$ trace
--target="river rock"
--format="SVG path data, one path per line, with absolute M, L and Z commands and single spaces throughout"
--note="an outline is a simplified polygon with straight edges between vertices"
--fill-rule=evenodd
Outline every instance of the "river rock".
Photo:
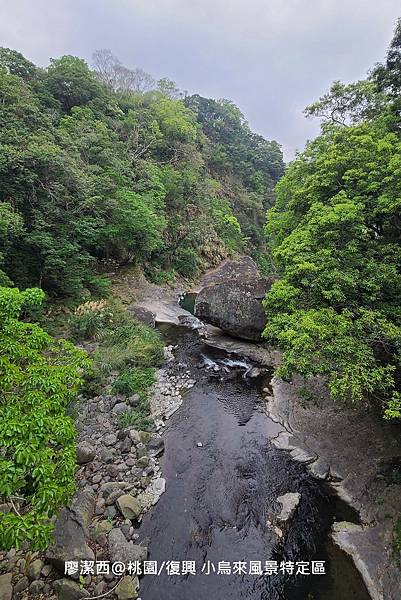
M 328 478 L 330 471 L 330 466 L 323 460 L 319 458 L 319 459 L 309 465 L 309 469 L 313 477 L 317 479 L 324 480 Z
M 133 407 L 137 406 L 140 402 L 140 398 L 139 394 L 134 394 L 128 398 L 128 402 L 131 407 Z
M 156 457 L 163 453 L 164 449 L 164 441 L 162 437 L 158 435 L 154 434 L 155 435 L 152 435 L 147 445 L 148 449 L 150 455 Z
M 11 573 L 7 573 L 3 575 L 0 575 L 0 596 L 1 600 L 12 600 L 13 592 L 13 588 L 11 584 L 12 579 L 12 575 Z
M 116 590 L 116 593 L 118 600 L 135 600 L 137 597 L 137 588 L 132 577 L 130 576 L 124 576 L 121 580 Z
M 91 536 L 91 538 L 95 541 L 97 541 L 102 540 L 104 536 L 108 534 L 111 530 L 112 528 L 112 524 L 107 520 L 103 520 L 96 522 L 92 529 Z
M 77 456 L 76 460 L 79 465 L 85 464 L 92 461 L 94 459 L 96 452 L 95 448 L 88 442 L 84 441 L 78 444 L 76 450 L 76 456 Z
M 140 515 L 142 511 L 141 506 L 138 501 L 134 497 L 129 494 L 124 494 L 119 497 L 116 502 L 117 506 L 122 514 L 126 519 L 137 519 Z
M 113 407 L 112 412 L 113 414 L 118 415 L 123 413 L 129 410 L 129 406 L 124 402 L 119 402 Z
M 53 534 L 54 540 L 53 544 L 47 549 L 47 557 L 50 563 L 54 565 L 62 574 L 64 574 L 66 561 L 94 560 L 94 553 L 88 545 L 86 540 L 89 536 L 89 525 L 93 515 L 95 504 L 95 495 L 90 491 L 84 490 L 77 495 L 74 500 L 71 508 L 63 508 L 56 522 Z M 78 574 L 74 577 L 78 578 Z
M 114 434 L 108 434 L 103 438 L 103 442 L 107 447 L 113 446 L 116 444 L 117 440 L 117 436 Z
M 136 444 L 141 442 L 141 438 L 139 434 L 139 431 L 135 429 L 130 429 L 128 434 L 131 440 Z
M 18 594 L 19 593 L 27 589 L 30 583 L 28 577 L 24 576 L 15 584 L 14 589 L 14 593 Z M 1 594 L 1 588 L 0 590 L 0 598 L 4 597 Z
M 76 583 L 70 580 L 71 579 L 63 579 L 57 580 L 53 582 L 53 587 L 57 594 L 59 600 L 80 600 L 84 598 L 89 597 L 89 592 L 83 589 Z
M 233 336 L 249 340 L 259 341 L 266 324 L 266 318 L 264 309 L 262 305 L 262 301 L 266 293 L 271 287 L 271 280 L 258 278 L 253 281 L 225 281 L 203 288 L 199 293 L 195 302 L 195 316 L 201 320 L 218 327 Z
M 277 517 L 277 520 L 286 523 L 292 518 L 299 504 L 301 498 L 301 494 L 297 492 L 293 493 L 289 492 L 277 498 L 278 502 L 282 505 L 281 511 Z
M 37 559 L 32 562 L 29 565 L 26 573 L 28 577 L 31 581 L 33 581 L 39 578 L 42 570 L 43 564 L 42 560 L 38 559 Z
M 146 547 L 134 544 L 126 539 L 122 531 L 118 528 L 114 528 L 110 532 L 108 536 L 110 560 L 113 562 L 121 562 L 126 563 L 130 561 L 142 561 L 146 559 L 148 551 Z

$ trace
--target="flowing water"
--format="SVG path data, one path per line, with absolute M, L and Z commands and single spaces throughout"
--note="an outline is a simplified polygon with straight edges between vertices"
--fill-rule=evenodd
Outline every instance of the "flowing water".
M 162 460 L 163 475 L 167 483 L 166 490 L 155 507 L 146 515 L 139 530 L 141 538 L 149 537 L 149 561 L 196 561 L 197 575 L 167 575 L 164 569 L 160 575 L 146 575 L 141 578 L 141 600 L 370 600 L 358 573 L 349 559 L 329 543 L 328 531 L 335 518 L 355 518 L 355 515 L 342 515 L 338 503 L 323 485 L 310 477 L 304 466 L 293 461 L 286 452 L 275 449 L 270 440 L 282 429 L 265 414 L 261 388 L 267 385 L 271 374 L 249 377 L 255 371 L 249 362 L 209 348 L 192 332 L 181 328 L 175 332 L 177 368 L 189 369 L 198 383 L 185 396 L 183 404 L 167 423 L 165 430 L 165 450 Z M 272 561 L 326 561 L 326 575 L 229 575 L 200 573 L 203 564 L 240 561 Z M 267 522 L 281 509 L 276 497 L 288 492 L 300 492 L 301 501 L 282 542 Z

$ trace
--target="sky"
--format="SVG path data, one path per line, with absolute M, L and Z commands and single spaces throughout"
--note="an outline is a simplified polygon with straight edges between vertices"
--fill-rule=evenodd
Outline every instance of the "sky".
M 253 130 L 280 143 L 287 161 L 319 132 L 319 122 L 304 118 L 303 109 L 327 91 L 333 80 L 348 82 L 363 78 L 373 64 L 383 59 L 392 34 L 397 17 L 401 15 L 400 0 L 267 0 L 0 0 L 0 45 L 18 50 L 38 65 L 46 66 L 50 58 L 68 54 L 78 55 L 91 63 L 93 50 L 108 48 L 128 67 L 140 67 L 157 78 L 166 77 L 175 80 L 180 89 L 208 97 L 230 99 L 239 106 Z

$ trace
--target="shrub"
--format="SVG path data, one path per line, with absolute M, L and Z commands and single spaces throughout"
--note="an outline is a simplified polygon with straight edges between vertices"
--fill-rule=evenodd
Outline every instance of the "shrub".
M 19 546 L 26 539 L 34 549 L 43 548 L 47 545 L 52 528 L 50 519 L 61 505 L 69 501 L 75 488 L 74 476 L 75 464 L 75 429 L 72 419 L 66 415 L 66 406 L 75 400 L 82 381 L 83 370 L 89 365 L 86 355 L 64 340 L 55 340 L 37 325 L 21 321 L 19 317 L 21 311 L 41 304 L 45 295 L 41 290 L 31 289 L 21 292 L 17 289 L 0 288 L 0 378 L 2 382 L 0 393 L 0 494 L 14 509 L 9 513 L 0 513 L 0 546 L 7 549 Z
M 75 310 L 70 320 L 69 324 L 72 335 L 76 340 L 90 339 L 94 338 L 97 334 L 112 323 L 113 313 L 110 307 L 105 300 L 100 300 L 98 301 L 88 301 L 78 306 Z
M 198 273 L 199 269 L 199 258 L 195 250 L 191 248 L 179 248 L 176 253 L 174 264 L 175 269 L 182 275 L 189 278 L 194 277 Z
M 148 403 L 141 404 L 134 409 L 129 410 L 123 413 L 119 417 L 119 422 L 122 427 L 134 427 L 140 430 L 149 430 L 152 426 L 152 420 L 148 418 L 149 408 Z
M 121 371 L 129 367 L 150 367 L 158 365 L 161 361 L 163 357 L 163 344 L 159 335 L 156 331 L 140 323 L 127 313 L 124 319 L 112 329 L 104 331 L 100 338 L 101 343 L 98 349 L 95 351 L 93 356 L 95 364 L 103 373 L 109 374 L 115 371 Z
M 148 398 L 148 393 L 155 380 L 155 369 L 151 367 L 147 368 L 138 368 L 122 372 L 115 381 L 113 385 L 113 392 L 120 393 L 128 395 L 138 394 L 142 400 Z

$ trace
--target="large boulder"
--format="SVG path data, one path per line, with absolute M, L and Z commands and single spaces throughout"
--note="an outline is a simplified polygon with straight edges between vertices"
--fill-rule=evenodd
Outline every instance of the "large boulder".
M 95 497 L 91 491 L 84 490 L 77 495 L 72 504 L 71 508 L 63 508 L 60 513 L 56 522 L 53 534 L 54 541 L 49 547 L 47 551 L 47 558 L 51 564 L 53 564 L 60 573 L 64 574 L 65 570 L 65 562 L 70 561 L 94 560 L 94 553 L 87 543 L 89 535 L 89 525 L 93 515 L 95 504 Z
M 230 280 L 203 288 L 199 293 L 196 299 L 194 312 L 196 317 L 205 322 L 218 327 L 232 336 L 254 341 L 260 341 L 266 322 L 265 312 L 262 305 L 262 301 L 266 293 L 270 288 L 273 281 L 260 278 L 252 281 Z

